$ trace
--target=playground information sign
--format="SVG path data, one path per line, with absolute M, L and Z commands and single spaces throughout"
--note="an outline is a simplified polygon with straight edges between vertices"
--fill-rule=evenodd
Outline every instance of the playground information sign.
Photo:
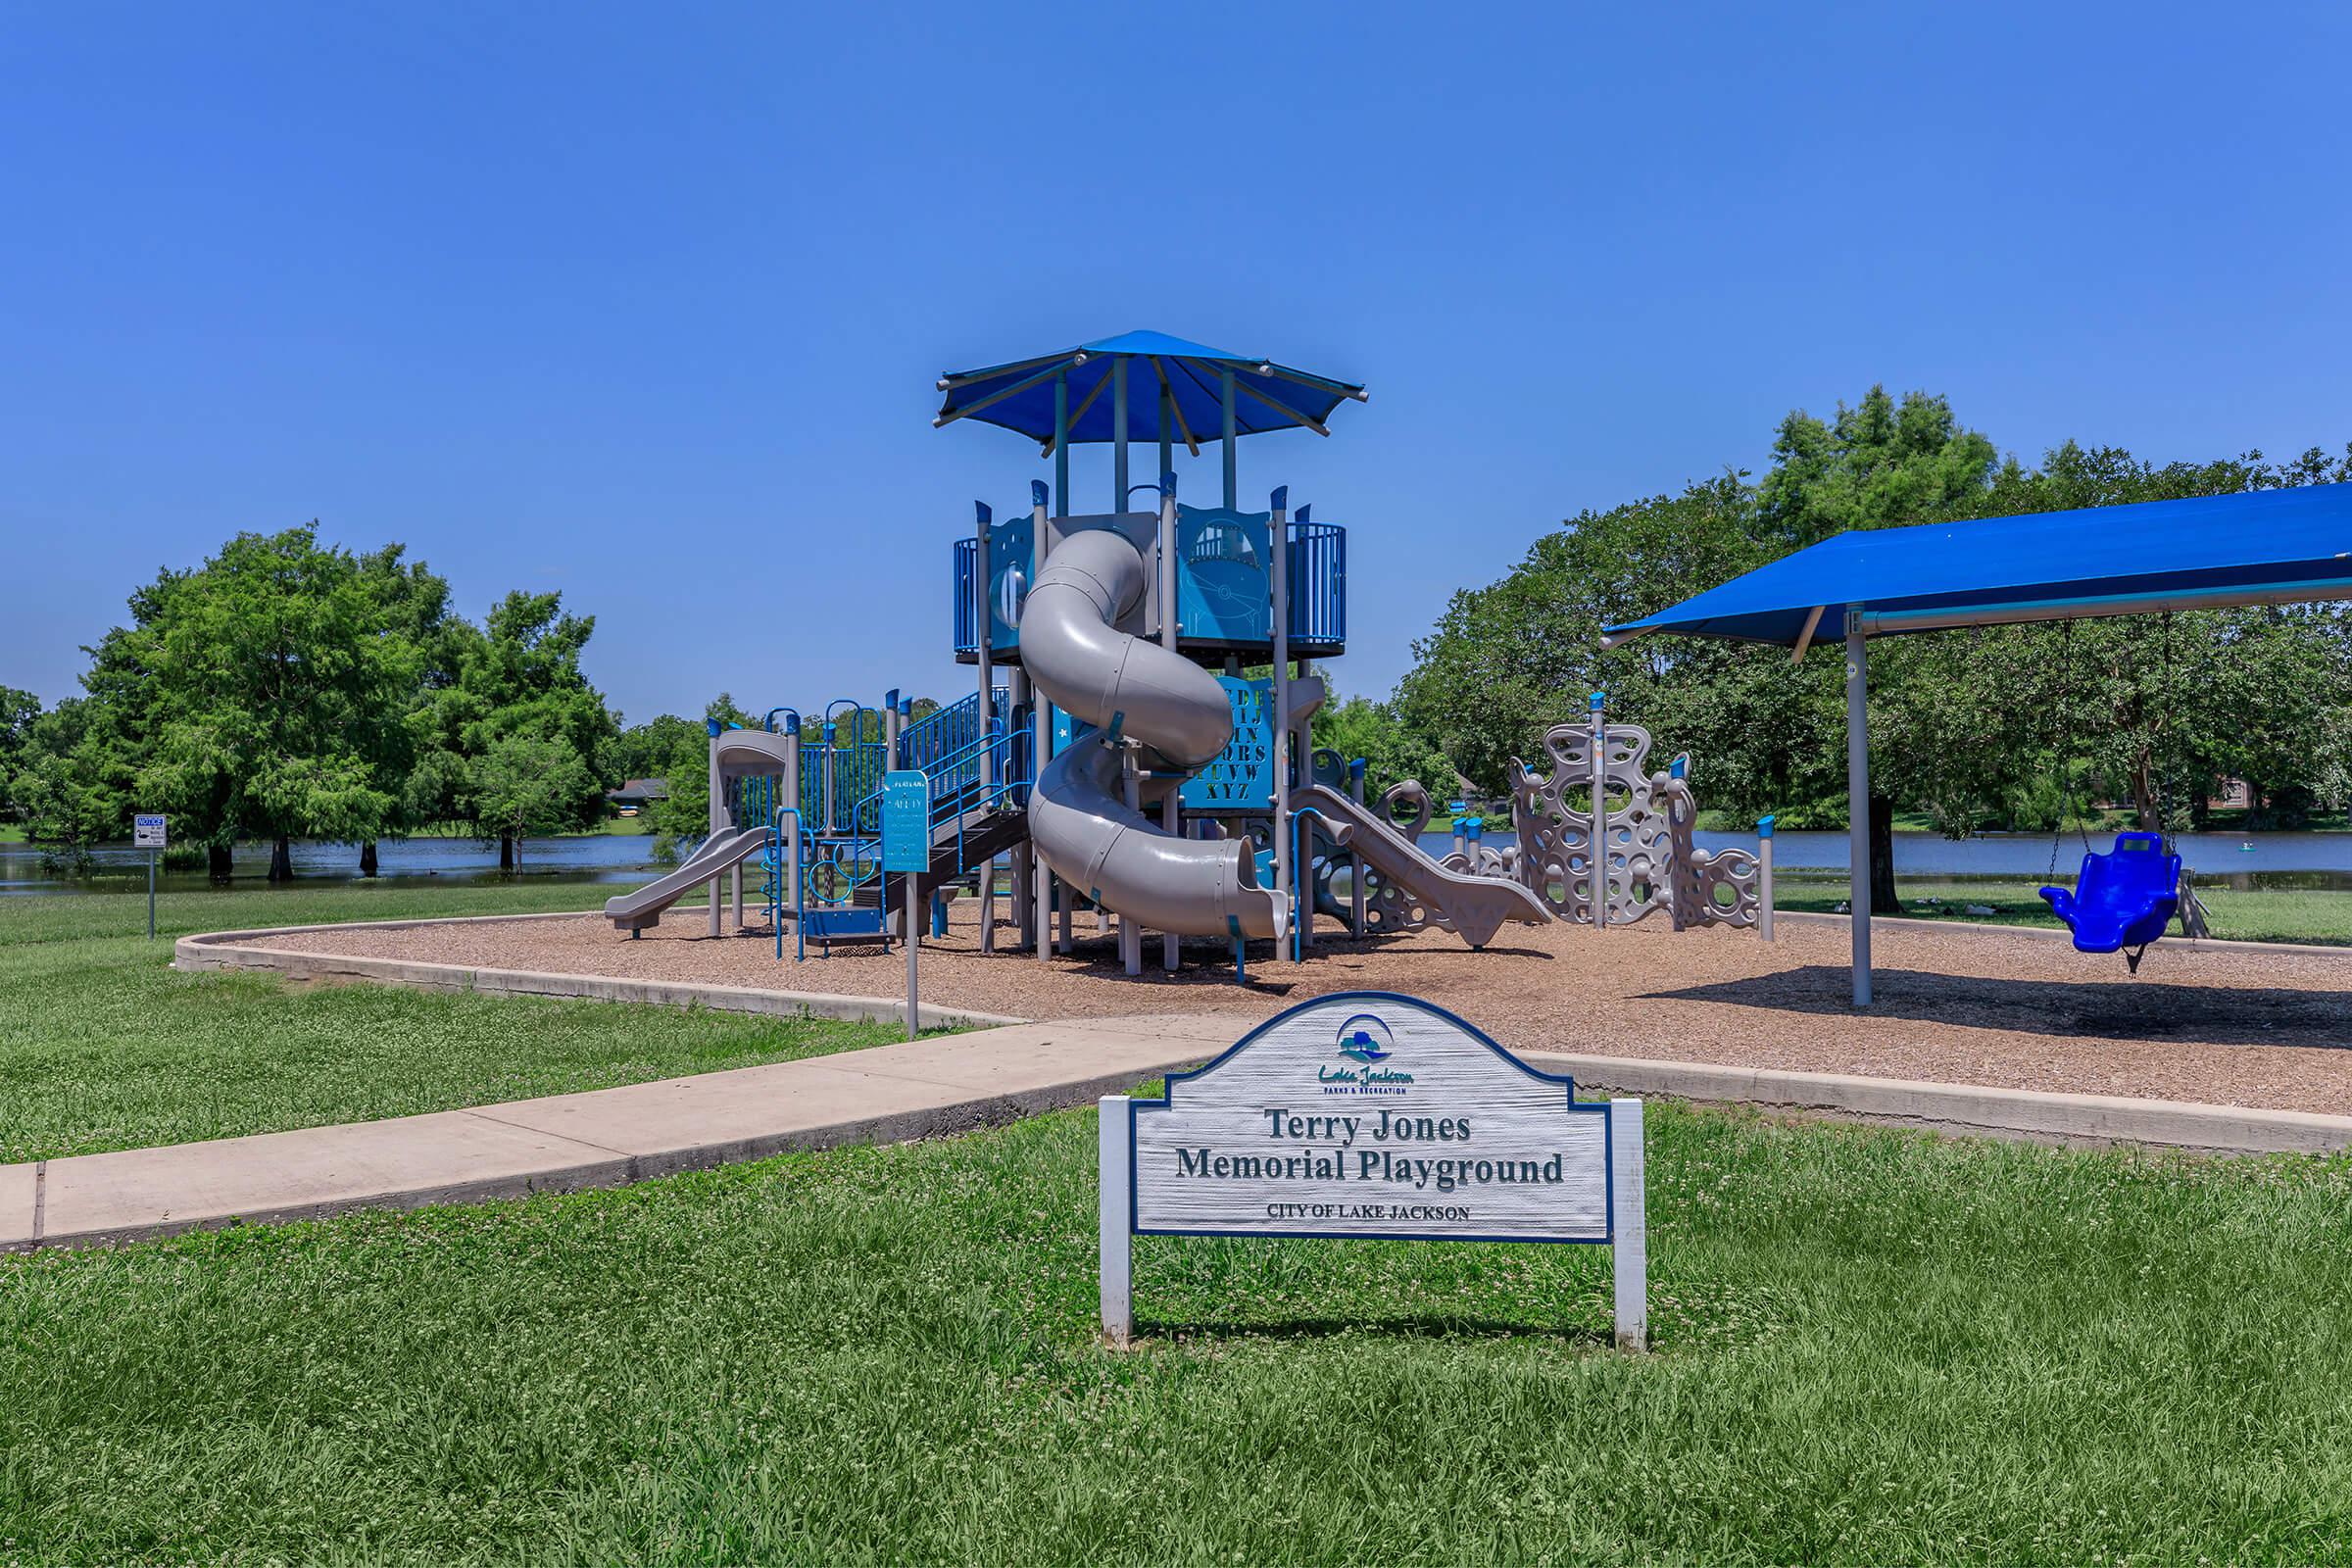
M 1423 1001 L 1378 992 L 1320 998 L 1269 1020 L 1202 1069 L 1170 1075 L 1163 1100 L 1105 1097 L 1101 1102 L 1102 1305 L 1105 1333 L 1123 1344 L 1131 1322 L 1130 1238 L 1135 1235 L 1213 1235 L 1609 1244 L 1614 1250 L 1618 1342 L 1639 1347 L 1646 1334 L 1645 1239 L 1641 1101 L 1576 1102 L 1571 1079 L 1533 1068 L 1465 1022 Z
M 882 867 L 886 872 L 922 871 L 929 867 L 929 801 L 927 776 L 920 769 L 893 769 L 884 774 L 881 807 Z
M 133 847 L 139 849 L 163 849 L 168 847 L 168 817 L 160 813 L 142 813 L 134 815 L 134 832 Z
M 1271 680 L 1220 675 L 1217 679 L 1227 692 L 1234 731 L 1223 752 L 1179 786 L 1179 798 L 1185 810 L 1197 813 L 1230 810 L 1266 811 L 1270 807 L 1274 794 Z

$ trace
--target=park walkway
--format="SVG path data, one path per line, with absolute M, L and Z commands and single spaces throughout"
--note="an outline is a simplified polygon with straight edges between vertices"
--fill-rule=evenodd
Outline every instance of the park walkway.
M 1029 1023 L 659 1082 L 397 1118 L 0 1166 L 0 1250 L 127 1241 L 226 1224 L 313 1218 L 359 1208 L 394 1208 L 615 1186 L 797 1150 L 902 1141 L 966 1131 L 1082 1102 L 1218 1054 L 1240 1035 L 1232 1018 L 1151 1015 Z

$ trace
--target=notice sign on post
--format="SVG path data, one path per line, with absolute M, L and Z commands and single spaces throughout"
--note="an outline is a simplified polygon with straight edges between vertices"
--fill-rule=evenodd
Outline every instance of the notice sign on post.
M 929 866 L 929 779 L 920 769 L 892 769 L 884 774 L 881 804 L 882 869 L 886 873 L 904 873 L 903 938 L 906 955 L 906 994 L 905 1026 L 907 1040 L 915 1039 L 919 1031 L 917 960 L 920 933 L 918 918 L 918 874 Z
M 1380 992 L 1321 997 L 1267 1021 L 1203 1068 L 1170 1075 L 1161 1101 L 1106 1097 L 1101 1102 L 1102 1305 L 1105 1334 L 1123 1344 L 1132 1326 L 1131 1236 L 1205 1235 L 1606 1244 L 1614 1250 L 1616 1339 L 1639 1348 L 1647 1334 L 1642 1102 L 1577 1102 L 1570 1078 L 1535 1069 L 1459 1018 L 1422 1001 Z
M 167 815 L 159 813 L 141 813 L 134 816 L 134 848 L 160 850 L 168 847 Z

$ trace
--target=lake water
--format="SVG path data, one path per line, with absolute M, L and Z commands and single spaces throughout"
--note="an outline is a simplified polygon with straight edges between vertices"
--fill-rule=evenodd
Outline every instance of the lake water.
M 2187 834 L 2177 840 L 2185 862 L 2202 882 L 2237 887 L 2272 886 L 2352 888 L 2352 833 L 2278 833 L 2250 835 Z M 2042 878 L 2052 865 L 2048 835 L 1987 835 L 1958 842 L 1928 833 L 1896 833 L 1894 847 L 1897 876 Z M 534 881 L 632 884 L 658 874 L 650 835 L 610 835 L 528 840 L 523 844 L 521 876 Z M 144 888 L 146 855 L 124 847 L 98 850 L 90 876 L 72 879 L 48 868 L 36 847 L 0 843 L 0 897 Z M 379 845 L 379 878 L 432 878 L 456 883 L 501 881 L 496 847 L 466 839 L 416 838 Z M 1782 872 L 1838 874 L 1846 870 L 1847 838 L 1841 832 L 1786 832 L 1776 835 L 1776 868 Z M 295 876 L 308 884 L 359 880 L 357 846 L 298 842 L 291 848 Z M 268 870 L 268 846 L 241 846 L 232 859 L 239 884 L 262 884 Z M 168 890 L 199 890 L 209 885 L 202 868 L 165 871 L 158 886 Z M 1699 847 L 1757 849 L 1755 835 L 1700 832 Z M 2083 850 L 2081 839 L 2071 835 L 2058 847 L 2057 865 L 2060 878 L 2071 878 Z M 1451 848 L 1450 835 L 1433 832 L 1421 838 L 1426 851 L 1441 857 Z M 1501 848 L 1514 842 L 1510 833 L 1488 834 L 1481 842 Z M 2091 845 L 2105 851 L 2113 839 L 2094 834 Z
M 653 862 L 651 834 L 550 838 L 523 841 L 520 876 L 533 882 L 630 883 L 646 880 L 663 869 Z M 145 886 L 147 853 L 122 847 L 99 849 L 89 876 L 72 879 L 46 867 L 38 847 L 0 843 L 0 896 L 112 890 Z M 417 838 L 379 844 L 379 879 L 435 879 L 457 883 L 502 881 L 512 877 L 498 869 L 498 848 L 468 839 Z M 295 877 L 308 885 L 360 880 L 358 846 L 298 842 L 290 848 Z M 242 845 L 232 856 L 235 879 L 243 886 L 264 884 L 270 855 L 268 845 Z M 166 891 L 201 890 L 211 886 L 203 867 L 161 871 L 157 886 Z

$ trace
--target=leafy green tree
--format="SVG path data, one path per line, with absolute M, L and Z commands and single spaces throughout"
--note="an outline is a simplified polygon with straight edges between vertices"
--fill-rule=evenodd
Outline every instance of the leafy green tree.
M 42 715 L 42 705 L 32 693 L 0 685 L 0 812 L 15 811 L 12 783 L 21 768 L 30 760 L 33 727 Z
M 462 824 L 485 841 L 498 842 L 504 870 L 514 866 L 515 837 L 485 788 L 485 760 L 500 740 L 525 735 L 566 747 L 580 765 L 561 772 L 573 791 L 549 831 L 590 827 L 603 816 L 604 800 L 595 765 L 618 732 L 613 716 L 579 667 L 580 654 L 593 633 L 594 618 L 564 613 L 560 595 L 516 592 L 505 596 L 478 630 L 458 621 L 439 627 L 440 657 L 452 672 L 447 684 L 422 691 L 413 715 L 416 755 L 403 803 L 409 821 Z
M 580 795 L 596 788 L 596 781 L 575 747 L 562 736 L 522 729 L 496 737 L 473 765 L 470 790 L 478 820 L 512 846 L 531 835 L 557 832 L 576 823 Z M 520 869 L 518 853 L 512 868 Z
M 377 837 L 395 818 L 397 801 L 372 755 L 371 729 L 401 714 L 416 677 L 414 651 L 404 638 L 384 635 L 379 601 L 350 552 L 319 544 L 314 523 L 271 535 L 239 534 L 195 571 L 168 571 L 131 599 L 132 623 L 102 638 L 85 681 L 94 709 L 80 747 L 97 772 L 138 758 L 127 804 L 172 811 L 187 840 L 204 845 L 215 879 L 226 880 L 230 847 L 241 837 L 271 841 L 270 879 L 291 876 L 290 839 L 300 836 L 355 842 Z
M 1778 428 L 1772 467 L 1758 484 L 1734 471 L 1684 491 L 1580 515 L 1539 541 L 1502 581 L 1456 594 L 1417 656 L 1393 704 L 1404 726 L 1445 751 L 1482 789 L 1500 789 L 1508 757 L 1540 764 L 1543 731 L 1582 717 L 1586 692 L 1605 688 L 1613 715 L 1649 727 L 1664 759 L 1688 750 L 1698 796 L 1740 821 L 1772 810 L 1787 827 L 1837 827 L 1845 821 L 1842 673 L 1836 628 L 1824 621 L 1822 653 L 1792 668 L 1786 650 L 1695 639 L 1644 638 L 1604 654 L 1596 646 L 1602 626 L 1635 619 L 1838 532 L 2352 479 L 2352 459 L 2315 451 L 2277 466 L 2255 454 L 2213 463 L 2152 466 L 2119 450 L 2060 446 L 2035 468 L 2003 460 L 1938 397 L 1872 391 L 1828 420 L 1793 413 Z M 1925 810 L 1955 837 L 1989 825 L 2041 826 L 2109 795 L 2132 802 L 2145 826 L 2172 826 L 2224 774 L 2254 780 L 2273 817 L 2286 818 L 2315 799 L 2352 796 L 2352 718 L 2346 712 L 2352 643 L 2340 610 L 2297 606 L 1879 638 L 1872 648 L 1872 880 L 1876 906 L 1895 909 L 1890 829 L 1897 801 Z
M 1367 800 L 1405 780 L 1419 781 L 1440 805 L 1456 790 L 1457 769 L 1446 756 L 1420 733 L 1405 726 L 1391 705 L 1356 696 L 1342 701 L 1334 697 L 1317 710 L 1311 722 L 1313 746 L 1337 752 L 1344 760 L 1361 759 L 1366 762 L 1365 785 Z

